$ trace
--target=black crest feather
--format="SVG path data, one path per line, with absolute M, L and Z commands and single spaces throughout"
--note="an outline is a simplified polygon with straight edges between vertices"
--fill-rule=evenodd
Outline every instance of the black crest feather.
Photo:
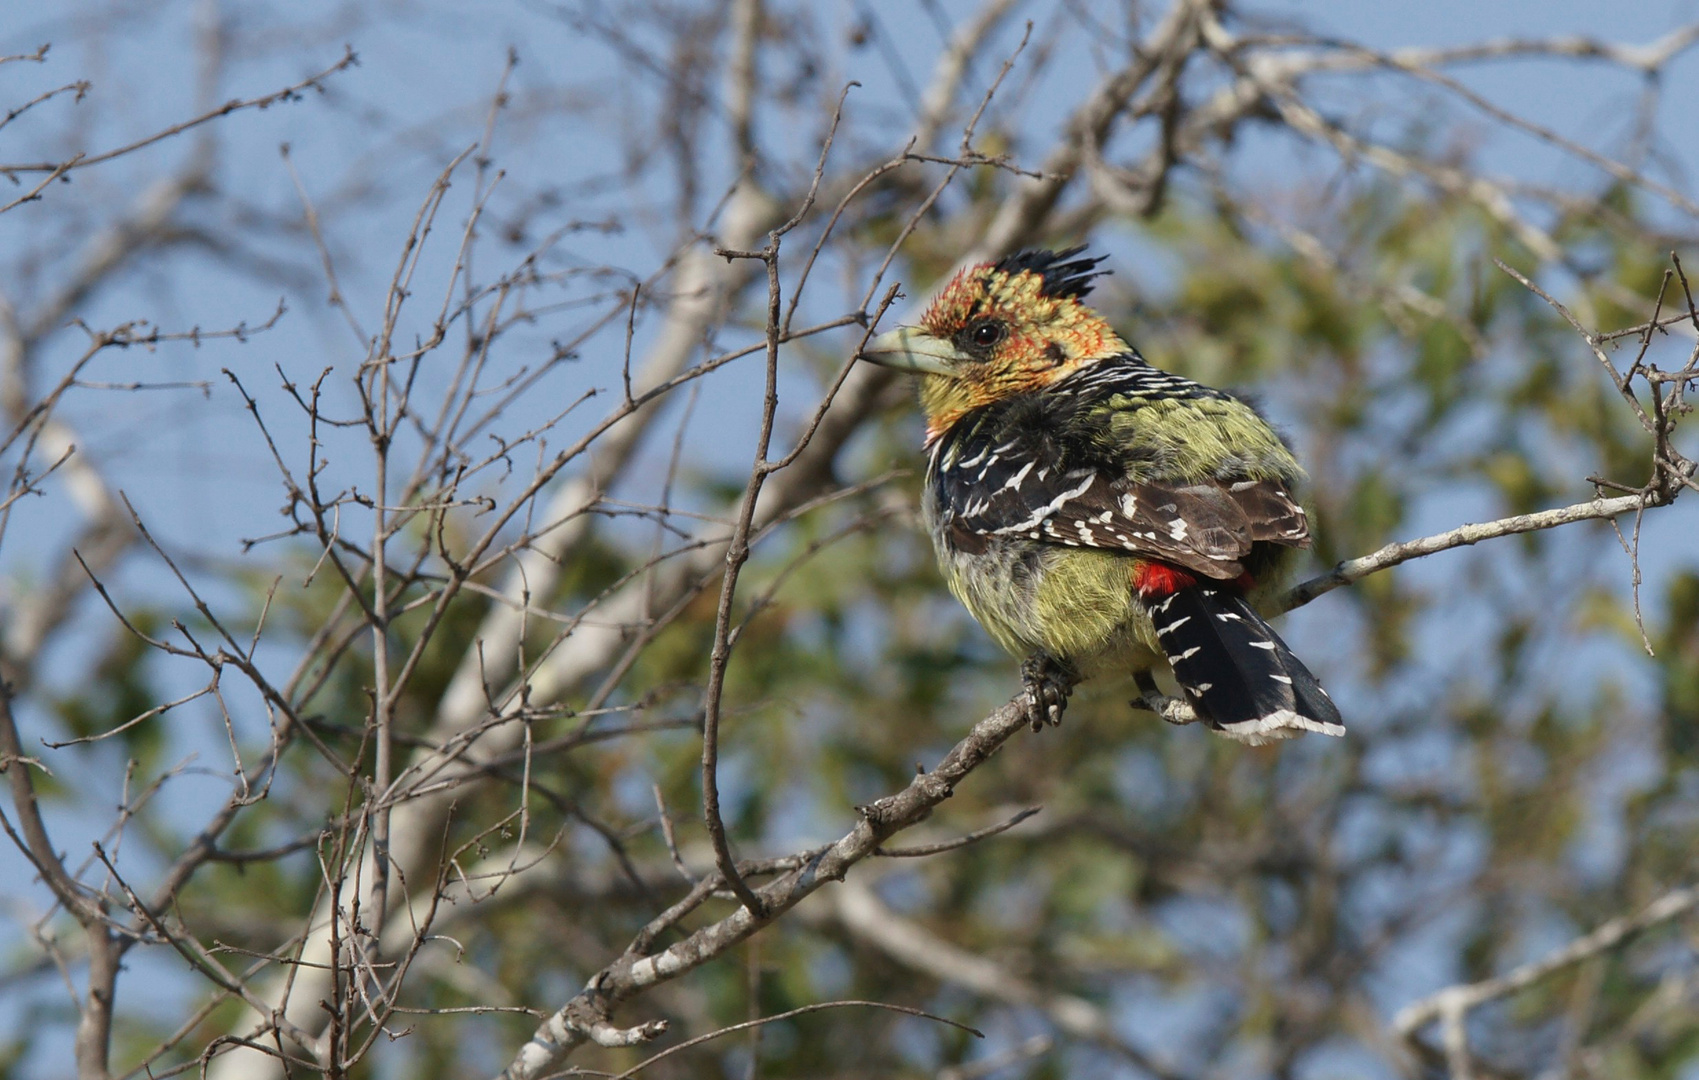
M 994 264 L 994 268 L 1012 275 L 1024 272 L 1032 272 L 1041 275 L 1043 295 L 1054 298 L 1065 297 L 1084 298 L 1091 290 L 1095 279 L 1112 271 L 1095 269 L 1108 256 L 1074 258 L 1086 250 L 1085 244 L 1057 251 L 1047 250 L 1025 250 L 1001 259 Z

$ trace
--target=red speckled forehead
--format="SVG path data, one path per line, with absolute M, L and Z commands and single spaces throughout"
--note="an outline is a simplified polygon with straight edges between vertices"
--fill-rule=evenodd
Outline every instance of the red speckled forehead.
M 1105 356 L 1125 347 L 1099 315 L 1072 296 L 1046 296 L 1043 276 L 1030 270 L 1012 274 L 989 264 L 980 264 L 960 271 L 937 297 L 922 317 L 922 326 L 933 336 L 948 340 L 974 319 L 990 317 L 1006 322 L 1011 333 L 1004 352 L 1011 361 L 1054 340 L 1066 345 L 1068 356 L 1081 359 Z
M 979 264 L 959 271 L 930 306 L 922 319 L 923 326 L 936 336 L 948 338 L 974 318 L 985 316 L 1025 321 L 1051 314 L 1058 302 L 1042 297 L 1042 277 L 1032 273 L 1011 274 L 997 269 L 991 264 Z
M 1103 318 L 1072 295 L 1047 295 L 1043 274 L 1025 269 L 1010 271 L 988 263 L 965 268 L 944 288 L 922 318 L 922 330 L 947 343 L 977 319 L 995 319 L 1005 324 L 1007 334 L 986 352 L 961 352 L 948 373 L 925 376 L 919 389 L 927 416 L 929 444 L 967 412 L 1011 395 L 1039 389 L 1091 364 L 1127 351 L 1127 346 Z

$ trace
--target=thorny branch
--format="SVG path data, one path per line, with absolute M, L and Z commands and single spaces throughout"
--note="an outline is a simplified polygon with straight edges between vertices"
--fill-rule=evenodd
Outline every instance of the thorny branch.
M 766 267 L 768 308 L 765 338 L 766 368 L 760 429 L 749 479 L 725 554 L 726 565 L 716 617 L 714 641 L 709 654 L 709 672 L 705 695 L 702 764 L 703 812 L 722 877 L 756 921 L 766 917 L 760 901 L 738 873 L 721 816 L 717 775 L 718 737 L 726 670 L 732 647 L 732 611 L 739 575 L 750 554 L 749 539 L 761 490 L 768 477 L 788 463 L 768 460 L 778 405 L 779 349 L 782 305 L 779 257 L 782 238 L 799 224 L 812 209 L 827 163 L 842 108 L 842 98 L 827 134 L 809 191 L 792 217 L 769 233 L 767 246 L 755 253 L 722 248 L 715 252 L 730 261 L 741 258 L 759 259 Z M 820 405 L 819 415 L 829 408 L 841 377 Z M 805 433 L 790 461 L 805 448 L 812 430 Z M 872 332 L 863 335 L 863 345 Z

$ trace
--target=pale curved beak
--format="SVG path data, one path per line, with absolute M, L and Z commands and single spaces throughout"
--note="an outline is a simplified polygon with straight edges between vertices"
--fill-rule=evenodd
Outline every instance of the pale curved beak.
M 925 374 L 951 376 L 955 374 L 953 364 L 960 359 L 958 352 L 950 343 L 928 333 L 919 327 L 902 326 L 881 334 L 871 340 L 859 355 L 861 359 L 890 368 Z

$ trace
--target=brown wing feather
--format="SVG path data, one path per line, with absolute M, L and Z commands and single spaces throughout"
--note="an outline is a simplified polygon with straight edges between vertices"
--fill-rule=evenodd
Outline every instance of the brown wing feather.
M 1078 498 L 1063 503 L 1039 526 L 1040 538 L 1071 545 L 1123 551 L 1173 564 L 1211 578 L 1232 579 L 1245 572 L 1241 562 L 1257 538 L 1255 525 L 1238 501 L 1222 486 L 1210 483 L 1173 487 L 1157 484 L 1120 482 L 1095 484 Z
M 1251 523 L 1253 540 L 1269 542 L 1284 546 L 1307 547 L 1311 542 L 1306 513 L 1281 482 L 1270 480 L 1258 481 L 1240 481 L 1226 485 L 1227 492 L 1241 508 Z
M 1016 536 L 1070 546 L 1121 551 L 1175 565 L 1210 578 L 1228 581 L 1245 573 L 1242 561 L 1257 541 L 1298 547 L 1309 542 L 1305 513 L 1277 481 L 1249 481 L 1227 484 L 1212 482 L 1180 486 L 1110 480 L 1100 474 L 1058 477 L 1040 493 L 1017 485 L 969 506 L 949 524 L 957 546 L 976 551 L 992 536 Z
M 1306 515 L 1279 480 L 1208 480 L 1186 485 L 1134 480 L 1097 462 L 1058 469 L 1055 452 L 1036 453 L 1031 430 L 1013 424 L 992 430 L 975 428 L 960 441 L 948 440 L 935 448 L 929 476 L 940 522 L 955 547 L 976 552 L 1003 537 L 1114 551 L 1169 563 L 1209 578 L 1229 581 L 1244 573 L 1243 561 L 1257 541 L 1297 547 L 1309 543 Z

